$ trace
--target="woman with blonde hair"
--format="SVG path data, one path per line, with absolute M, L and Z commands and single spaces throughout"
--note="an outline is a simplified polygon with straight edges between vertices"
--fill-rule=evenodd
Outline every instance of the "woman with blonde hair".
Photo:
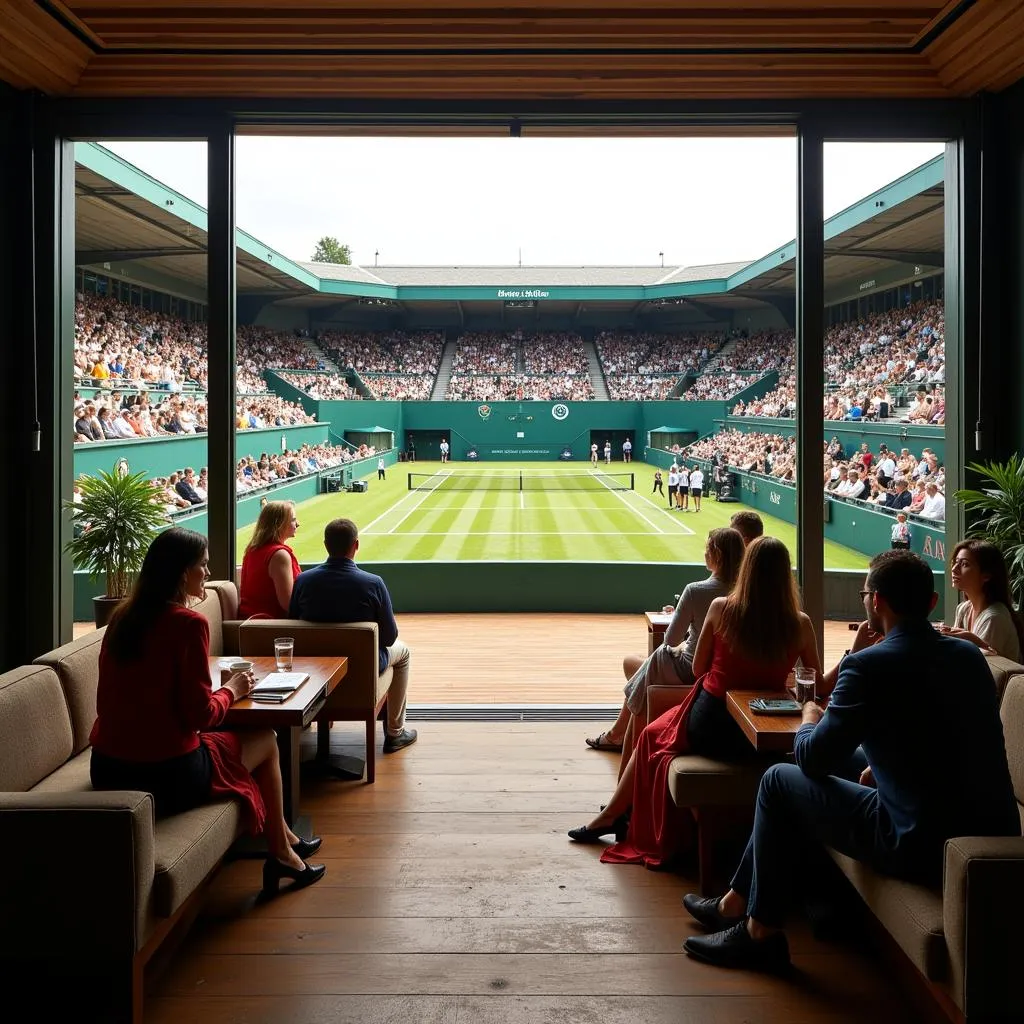
M 294 582 L 301 570 L 293 551 L 286 542 L 296 534 L 299 522 L 296 516 L 294 503 L 289 501 L 269 501 L 262 508 L 251 539 L 244 553 L 240 579 L 239 615 L 243 618 L 257 616 L 273 618 L 287 618 Z
M 593 739 L 587 737 L 586 742 L 592 749 L 622 751 L 621 766 L 624 770 L 639 732 L 647 725 L 647 688 L 650 684 L 677 686 L 692 685 L 696 680 L 692 666 L 699 638 L 708 609 L 715 599 L 729 594 L 737 579 L 744 552 L 743 536 L 736 530 L 728 527 L 709 531 L 704 552 L 705 564 L 710 574 L 707 579 L 687 584 L 674 607 L 665 607 L 673 613 L 662 644 L 649 656 L 628 655 L 622 663 L 627 681 L 624 702 L 615 725 Z
M 573 841 L 592 843 L 613 832 L 618 843 L 603 852 L 602 861 L 617 863 L 642 863 L 655 868 L 671 859 L 684 837 L 681 830 L 672 826 L 667 779 L 670 763 L 678 754 L 691 753 L 714 758 L 739 760 L 751 756 L 752 748 L 726 708 L 726 694 L 732 688 L 784 691 L 787 677 L 798 658 L 821 678 L 821 668 L 812 622 L 799 608 L 799 597 L 793 577 L 788 548 L 776 538 L 760 537 L 747 547 L 735 586 L 728 597 L 719 597 L 710 604 L 698 641 L 692 667 L 697 682 L 685 700 L 645 728 L 606 808 L 588 825 L 568 832 Z
M 940 626 L 941 632 L 970 641 L 985 651 L 995 653 L 1015 662 L 1020 662 L 1024 645 L 1024 634 L 1020 617 L 1014 606 L 1004 557 L 996 545 L 984 540 L 964 540 L 953 549 L 950 568 L 952 586 L 967 598 L 957 606 L 953 627 Z

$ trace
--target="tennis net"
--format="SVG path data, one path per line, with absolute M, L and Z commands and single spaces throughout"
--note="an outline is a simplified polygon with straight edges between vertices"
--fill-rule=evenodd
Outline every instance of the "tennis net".
M 413 491 L 619 491 L 634 490 L 634 473 L 535 473 L 528 471 L 512 471 L 491 473 L 408 473 L 408 490 Z

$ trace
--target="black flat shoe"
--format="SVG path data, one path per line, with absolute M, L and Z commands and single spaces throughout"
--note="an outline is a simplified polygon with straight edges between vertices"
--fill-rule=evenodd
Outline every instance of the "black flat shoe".
M 274 897 L 280 892 L 280 882 L 284 879 L 291 879 L 292 883 L 283 892 L 289 892 L 305 888 L 320 880 L 325 875 L 326 865 L 305 864 L 302 871 L 284 864 L 275 857 L 270 857 L 263 864 L 263 888 L 257 899 L 264 900 Z
M 701 936 L 691 936 L 684 944 L 684 950 L 692 957 L 706 963 L 717 966 L 766 971 L 780 971 L 791 965 L 788 943 L 784 933 L 777 932 L 762 940 L 755 940 L 749 936 L 745 918 L 727 929 Z
M 292 850 L 301 858 L 305 860 L 317 852 L 320 848 L 322 844 L 322 837 L 314 836 L 311 840 L 306 840 L 301 838 L 291 846 Z
M 741 917 L 729 917 L 722 914 L 719 909 L 720 897 L 701 897 L 695 894 L 686 894 L 682 901 L 684 907 L 691 916 L 700 924 L 711 931 L 722 931 L 731 927 L 744 918 Z
M 590 828 L 586 826 L 581 826 L 568 831 L 569 838 L 575 842 L 583 844 L 594 844 L 604 837 L 613 834 L 617 843 L 625 840 L 628 829 L 628 814 L 624 814 L 608 825 L 601 828 Z

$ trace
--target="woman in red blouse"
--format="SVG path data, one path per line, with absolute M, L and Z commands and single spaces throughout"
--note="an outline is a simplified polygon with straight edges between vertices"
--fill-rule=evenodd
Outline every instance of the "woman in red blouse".
M 301 571 L 293 552 L 286 542 L 295 536 L 299 523 L 296 517 L 294 503 L 289 501 L 270 501 L 262 508 L 252 537 L 245 551 L 241 570 L 240 585 L 239 615 L 246 619 L 256 615 L 272 618 L 287 618 L 294 581 Z
M 117 608 L 107 629 L 100 652 L 96 721 L 91 732 L 91 778 L 96 790 L 139 790 L 152 793 L 157 816 L 171 815 L 228 795 L 241 801 L 250 831 L 265 833 L 270 855 L 263 868 L 264 892 L 276 892 L 283 877 L 293 879 L 292 888 L 305 888 L 324 875 L 324 866 L 303 863 L 320 847 L 321 839 L 301 840 L 289 829 L 283 815 L 282 783 L 275 734 L 268 730 L 239 733 L 213 731 L 222 723 L 232 702 L 248 695 L 254 682 L 251 673 L 237 673 L 213 691 L 209 668 L 209 625 L 205 617 L 187 607 L 190 598 L 203 598 L 208 556 L 206 538 L 193 531 L 174 527 L 160 534 L 150 546 L 132 595 Z

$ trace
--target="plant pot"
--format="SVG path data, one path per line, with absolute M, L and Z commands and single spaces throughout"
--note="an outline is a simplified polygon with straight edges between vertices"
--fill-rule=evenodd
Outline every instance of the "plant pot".
M 93 598 L 94 614 L 94 620 L 97 628 L 101 628 L 107 625 L 114 611 L 123 599 L 121 598 L 112 598 L 104 596 L 97 596 Z

